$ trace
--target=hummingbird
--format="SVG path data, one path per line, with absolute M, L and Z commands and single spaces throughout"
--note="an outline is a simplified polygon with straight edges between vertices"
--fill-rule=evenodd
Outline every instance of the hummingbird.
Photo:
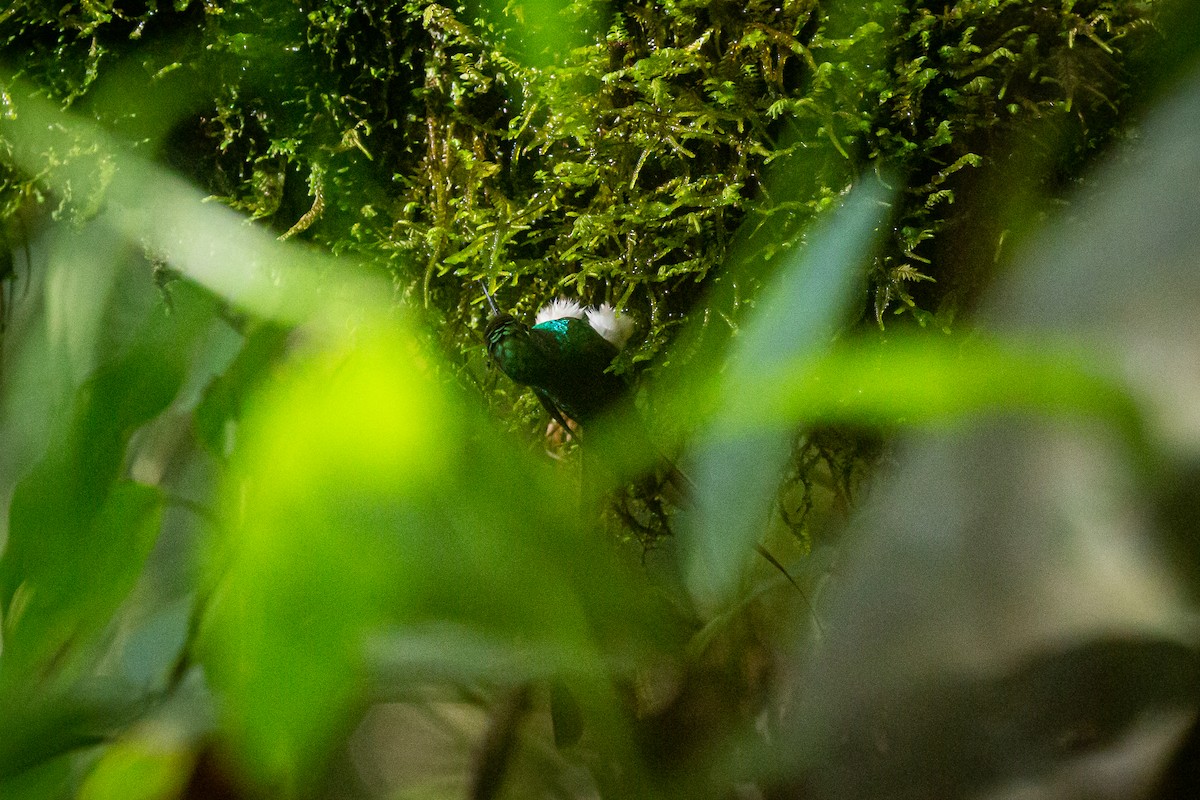
M 612 363 L 631 335 L 634 321 L 626 315 L 618 315 L 610 304 L 585 308 L 576 302 L 560 298 L 543 307 L 536 316 L 534 325 L 528 326 L 510 314 L 495 312 L 485 330 L 486 349 L 494 363 L 514 382 L 528 386 L 553 418 L 568 432 L 572 431 L 569 420 L 585 426 L 616 406 L 629 395 L 629 387 L 624 379 L 610 370 Z
M 493 313 L 484 333 L 488 353 L 495 364 L 513 381 L 531 388 L 543 406 L 567 434 L 574 435 L 571 420 L 585 426 L 629 399 L 629 387 L 623 379 L 608 368 L 633 333 L 633 321 L 628 316 L 616 314 L 612 306 L 584 307 L 574 301 L 560 298 L 544 306 L 537 314 L 534 326 L 527 326 L 510 314 L 500 312 L 484 285 L 484 292 Z M 811 608 L 807 595 L 783 564 L 761 544 L 755 543 L 755 551 L 788 580 Z M 667 467 L 667 481 L 685 498 L 696 486 L 668 459 L 663 458 Z M 636 449 L 647 446 L 643 432 L 622 444 Z M 636 424 L 629 430 L 636 431 L 642 427 Z

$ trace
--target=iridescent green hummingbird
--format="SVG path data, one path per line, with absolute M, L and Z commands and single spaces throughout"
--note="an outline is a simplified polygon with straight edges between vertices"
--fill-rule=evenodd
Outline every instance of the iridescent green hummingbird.
M 532 327 L 525 325 L 510 314 L 500 313 L 487 288 L 482 286 L 493 315 L 485 330 L 486 347 L 490 357 L 506 375 L 516 382 L 530 387 L 544 407 L 567 433 L 573 433 L 568 418 L 585 426 L 629 397 L 629 388 L 624 380 L 610 371 L 609 367 L 632 333 L 632 320 L 627 316 L 618 316 L 608 304 L 587 309 L 570 300 L 559 299 L 541 308 Z M 695 488 L 691 480 L 664 456 L 668 481 L 685 497 Z M 760 544 L 755 543 L 755 550 L 784 576 L 808 602 L 808 598 L 788 570 Z M 648 446 L 643 432 L 623 444 L 639 448 Z M 629 431 L 638 431 L 641 425 L 634 425 Z
M 519 384 L 529 386 L 553 418 L 570 433 L 569 419 L 585 426 L 629 396 L 627 383 L 609 368 L 632 331 L 632 319 L 616 315 L 611 306 L 584 308 L 572 301 L 559 299 L 549 304 L 538 313 L 533 326 L 527 326 L 508 313 L 500 313 L 492 306 L 495 313 L 485 329 L 485 339 L 489 356 L 506 375 Z

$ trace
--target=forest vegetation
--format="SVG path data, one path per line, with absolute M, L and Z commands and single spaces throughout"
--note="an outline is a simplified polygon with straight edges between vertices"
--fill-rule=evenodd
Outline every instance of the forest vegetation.
M 1200 670 L 1195 633 L 1200 428 L 1192 399 L 1200 350 L 1191 315 L 1200 294 L 1194 212 L 1200 202 L 1200 14 L 1183 0 L 871 0 L 521 0 L 451 3 L 373 0 L 15 0 L 0 16 L 0 798 L 964 797 L 1015 784 L 1043 797 L 1091 796 L 1082 762 L 1165 726 L 1113 797 L 1170 797 L 1195 787 Z M 630 386 L 625 410 L 569 435 L 487 356 L 489 303 L 525 322 L 558 297 L 614 307 L 634 328 L 609 370 Z

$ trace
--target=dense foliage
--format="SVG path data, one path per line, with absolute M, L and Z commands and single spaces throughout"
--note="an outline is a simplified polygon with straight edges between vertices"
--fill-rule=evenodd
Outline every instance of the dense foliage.
M 1170 6 L 1129 0 L 820 3 L 808 0 L 463 3 L 199 0 L 42 4 L 28 0 L 0 10 L 0 505 L 6 512 L 0 574 L 0 797 L 199 797 L 221 792 L 294 796 L 455 796 L 470 781 L 473 795 L 722 797 L 737 782 L 786 785 L 796 778 L 784 719 L 797 656 L 822 638 L 820 591 L 837 573 L 840 540 L 895 429 L 1004 411 L 1091 418 L 1147 451 L 1143 402 L 1097 358 L 971 338 L 992 284 L 1051 219 L 1068 219 L 1097 162 L 1134 160 L 1143 115 L 1194 48 Z M 664 481 L 597 478 L 621 458 L 548 438 L 544 409 L 485 362 L 483 287 L 523 319 L 557 295 L 613 304 L 638 324 L 613 369 L 629 379 L 656 444 L 695 472 L 695 500 L 675 498 Z M 422 742 L 413 707 L 460 715 L 483 755 Z M 457 755 L 450 784 L 436 786 L 377 764 L 408 748 Z M 622 454 L 652 474 L 658 456 Z M 553 719 L 553 732 L 530 731 L 529 717 Z M 752 559 L 762 541 L 784 564 Z
M 467 5 L 331 3 L 308 10 L 288 2 L 152 5 L 138 12 L 83 3 L 73 14 L 13 10 L 4 24 L 5 50 L 20 54 L 16 67 L 67 103 L 82 106 L 188 175 L 210 194 L 278 230 L 378 264 L 392 273 L 398 294 L 430 309 L 439 338 L 501 413 L 539 431 L 541 410 L 525 392 L 512 393 L 480 364 L 479 333 L 485 311 L 476 279 L 485 278 L 506 308 L 527 316 L 557 294 L 613 303 L 637 316 L 639 334 L 616 368 L 652 383 L 685 319 L 700 317 L 719 351 L 778 254 L 796 240 L 814 215 L 834 204 L 864 171 L 882 170 L 904 186 L 887 223 L 893 232 L 875 252 L 860 308 L 882 326 L 894 311 L 948 329 L 958 309 L 969 307 L 1037 206 L 1011 198 L 1037 198 L 1046 211 L 1122 127 L 1121 108 L 1131 87 L 1122 51 L 1154 33 L 1143 3 L 1074 3 L 1060 11 L 1009 0 L 927 6 L 691 2 L 601 7 L 576 2 L 535 21 L 518 4 L 495 10 Z M 652 540 L 664 531 L 653 493 L 635 492 L 617 524 Z M 811 462 L 838 473 L 873 448 L 858 440 L 831 451 L 803 442 L 793 468 Z M 784 487 L 780 510 L 798 535 L 812 493 L 796 498 Z M 102 200 L 100 187 L 77 191 L 60 213 L 88 215 Z M 37 190 L 14 175 L 2 189 L 10 210 Z M 107 63 L 114 74 L 103 93 L 89 89 Z M 671 440 L 682 433 L 664 412 L 655 421 Z

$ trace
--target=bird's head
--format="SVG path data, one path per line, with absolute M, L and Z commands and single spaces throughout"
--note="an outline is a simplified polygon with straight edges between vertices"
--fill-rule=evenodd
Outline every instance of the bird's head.
M 497 354 L 497 348 L 506 340 L 514 336 L 528 336 L 528 327 L 509 314 L 501 313 L 493 317 L 486 326 L 484 334 L 486 344 L 489 355 L 495 358 Z

